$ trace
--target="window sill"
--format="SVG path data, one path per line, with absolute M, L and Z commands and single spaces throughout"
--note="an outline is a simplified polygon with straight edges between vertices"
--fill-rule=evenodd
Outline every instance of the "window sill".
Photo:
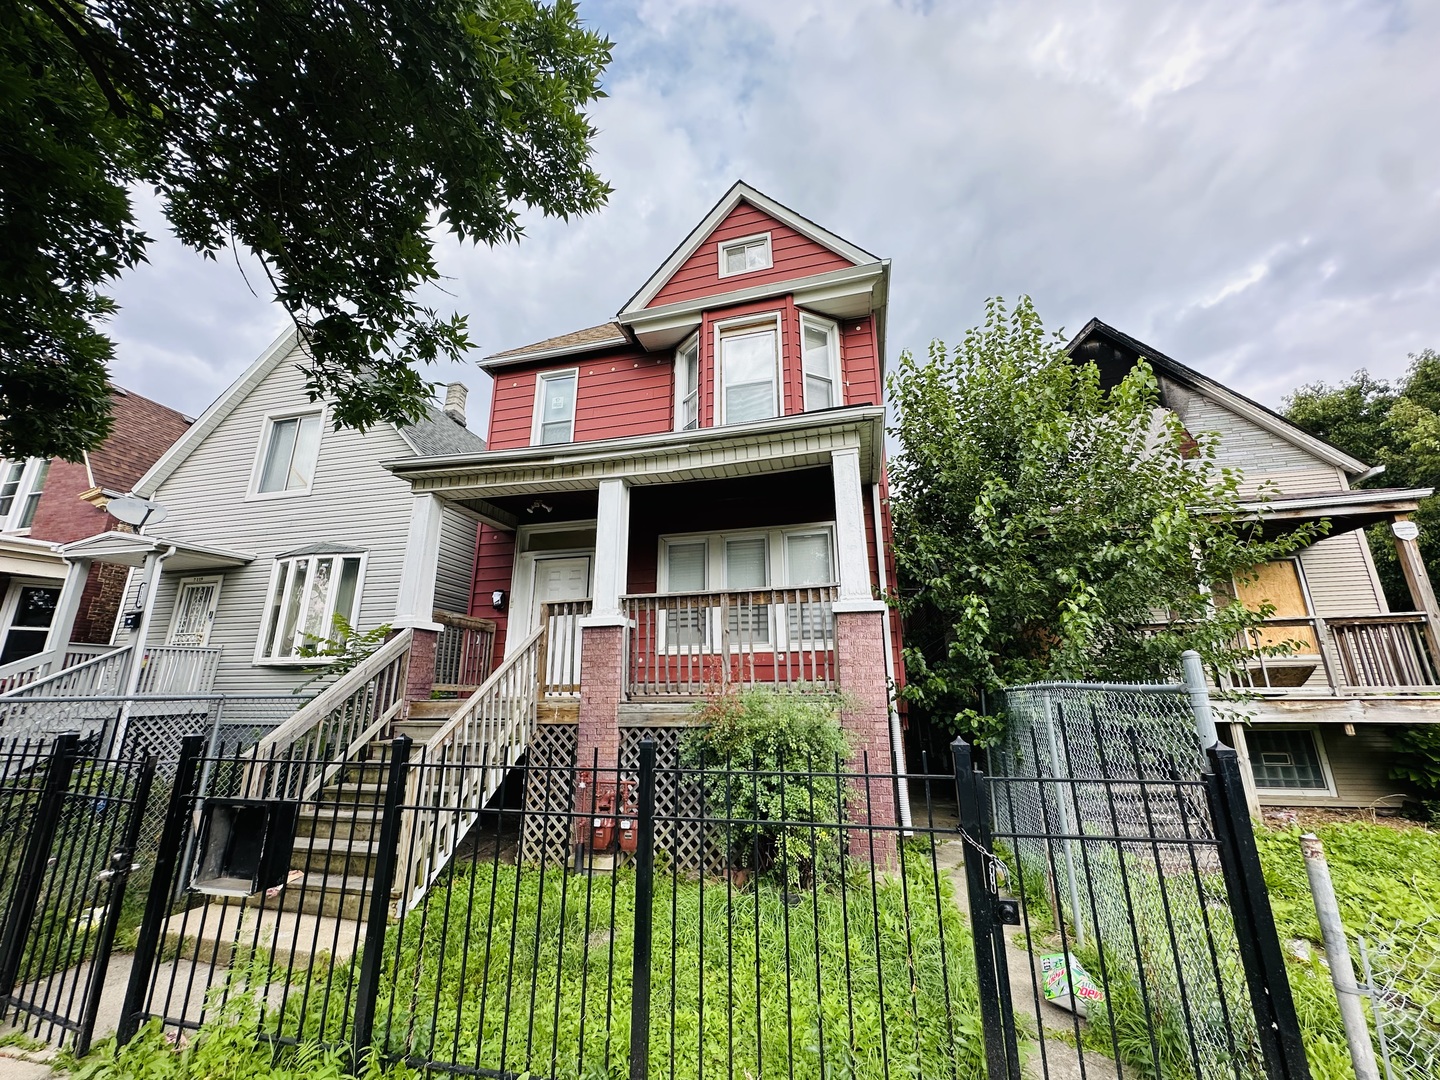
M 311 658 L 297 657 L 287 658 L 260 658 L 252 661 L 252 667 L 283 668 L 299 668 L 322 667 L 328 666 L 334 662 L 335 657 L 315 657 Z
M 246 494 L 245 502 L 260 502 L 287 499 L 310 496 L 313 492 L 313 484 L 309 488 L 271 492 L 261 492 L 253 491 Z

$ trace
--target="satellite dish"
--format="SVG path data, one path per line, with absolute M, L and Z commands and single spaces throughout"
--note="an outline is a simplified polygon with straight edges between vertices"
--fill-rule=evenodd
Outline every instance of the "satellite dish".
M 133 496 L 122 496 L 108 501 L 106 505 L 107 512 L 121 522 L 140 528 L 152 521 L 159 523 L 168 516 L 168 510 L 157 502 Z

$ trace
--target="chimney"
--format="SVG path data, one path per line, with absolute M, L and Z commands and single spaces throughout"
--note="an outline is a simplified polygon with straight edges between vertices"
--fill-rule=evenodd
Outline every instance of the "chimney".
M 466 404 L 468 392 L 467 386 L 461 382 L 447 383 L 444 409 L 444 413 L 462 427 L 466 425 Z

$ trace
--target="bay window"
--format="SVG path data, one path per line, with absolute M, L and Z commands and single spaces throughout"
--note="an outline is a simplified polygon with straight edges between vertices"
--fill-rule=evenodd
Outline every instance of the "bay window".
M 697 333 L 678 349 L 676 355 L 676 430 L 689 430 L 698 428 L 700 387 L 699 358 L 699 336 Z
M 0 461 L 0 531 L 24 531 L 31 527 L 44 487 L 50 466 L 50 460 L 45 458 L 31 458 L 18 460 Z
M 720 381 L 720 424 L 735 424 L 765 419 L 779 415 L 778 348 L 779 335 L 776 321 L 772 319 L 763 323 L 718 330 Z
M 265 615 L 255 658 L 258 663 L 301 662 L 312 665 L 318 659 L 301 657 L 301 647 L 334 638 L 337 632 L 335 616 L 339 615 L 352 625 L 357 618 L 362 588 L 365 554 L 357 549 L 332 549 L 294 552 L 276 558 L 265 606 Z
M 843 404 L 839 374 L 839 342 L 838 327 L 833 323 L 805 314 L 801 316 L 802 362 L 804 377 L 804 408 L 808 411 L 832 408 Z

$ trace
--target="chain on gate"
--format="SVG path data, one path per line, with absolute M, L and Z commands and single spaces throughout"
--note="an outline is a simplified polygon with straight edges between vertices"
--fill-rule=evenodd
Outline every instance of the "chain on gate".
M 122 917 L 125 889 L 136 864 L 132 861 L 157 762 L 151 754 L 99 756 L 83 749 L 77 735 L 65 734 L 46 744 L 17 743 L 0 752 L 0 816 L 6 827 L 0 842 L 0 869 L 11 884 L 0 912 L 0 1016 L 27 1033 L 55 1043 L 69 1042 L 77 1056 L 87 1053 L 94 1033 L 109 960 Z

